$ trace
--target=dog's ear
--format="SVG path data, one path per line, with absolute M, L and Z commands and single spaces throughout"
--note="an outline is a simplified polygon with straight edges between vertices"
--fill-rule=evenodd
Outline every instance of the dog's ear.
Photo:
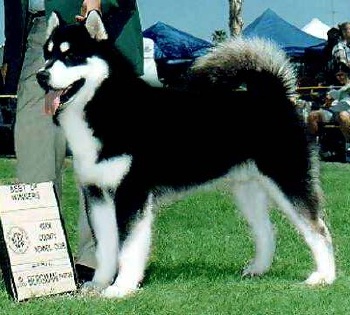
M 48 39 L 51 35 L 54 30 L 61 24 L 63 23 L 62 19 L 57 11 L 53 11 L 50 16 L 48 20 L 46 32 L 46 39 Z
M 107 40 L 108 36 L 99 12 L 95 10 L 91 10 L 93 11 L 90 11 L 87 17 L 85 22 L 85 26 L 87 30 L 91 37 L 92 38 L 98 40 L 96 41 Z

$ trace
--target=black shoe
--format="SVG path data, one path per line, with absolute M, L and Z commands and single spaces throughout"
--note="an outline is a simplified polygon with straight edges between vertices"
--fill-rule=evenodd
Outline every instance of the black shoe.
M 75 270 L 78 284 L 80 285 L 84 283 L 84 282 L 91 281 L 93 277 L 95 270 L 92 268 L 79 264 L 75 264 Z

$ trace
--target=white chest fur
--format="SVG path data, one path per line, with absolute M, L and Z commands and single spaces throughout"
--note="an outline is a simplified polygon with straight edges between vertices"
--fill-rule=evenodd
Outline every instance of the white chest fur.
M 94 137 L 92 131 L 84 119 L 83 111 L 71 104 L 62 113 L 59 118 L 61 126 L 63 127 L 71 150 L 73 154 L 74 168 L 77 178 L 82 185 L 96 185 L 100 187 L 114 188 L 118 187 L 121 181 L 128 172 L 130 168 L 132 160 L 131 155 L 120 155 L 106 160 L 98 161 L 98 153 L 100 150 L 102 145 L 98 139 Z

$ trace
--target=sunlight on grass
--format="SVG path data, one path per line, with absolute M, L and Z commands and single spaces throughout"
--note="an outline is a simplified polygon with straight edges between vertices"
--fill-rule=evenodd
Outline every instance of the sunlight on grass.
M 276 227 L 278 241 L 276 255 L 272 268 L 267 274 L 257 278 L 241 278 L 241 270 L 254 254 L 254 249 L 251 236 L 245 221 L 231 202 L 229 194 L 222 190 L 208 190 L 196 192 L 182 199 L 160 207 L 155 221 L 153 249 L 143 288 L 135 296 L 118 301 L 95 298 L 85 298 L 74 295 L 61 295 L 37 299 L 22 303 L 15 303 L 9 297 L 2 282 L 0 282 L 0 298 L 1 314 L 148 314 L 196 314 L 200 315 L 229 314 L 346 314 L 350 312 L 350 303 L 348 295 L 350 289 L 348 240 L 350 216 L 350 184 L 349 179 L 350 165 L 337 163 L 322 163 L 321 168 L 321 181 L 326 197 L 326 215 L 334 240 L 339 277 L 333 286 L 311 288 L 301 284 L 314 268 L 309 250 L 297 232 L 279 212 L 272 210 L 272 219 Z M 70 244 L 74 255 L 77 249 L 78 198 L 70 160 L 68 158 L 64 178 L 64 195 L 62 212 Z M 7 159 L 0 159 L 0 184 L 10 183 L 14 179 L 15 160 Z

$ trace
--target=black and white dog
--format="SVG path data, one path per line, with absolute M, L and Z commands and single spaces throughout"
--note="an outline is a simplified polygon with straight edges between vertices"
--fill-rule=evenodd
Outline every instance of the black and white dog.
M 122 297 L 137 290 L 146 268 L 150 252 L 154 201 L 168 191 L 183 191 L 222 178 L 235 196 L 236 203 L 251 226 L 256 248 L 255 258 L 244 270 L 244 275 L 259 275 L 270 269 L 275 251 L 274 229 L 269 217 L 269 205 L 274 202 L 303 236 L 312 253 L 316 268 L 305 282 L 312 285 L 330 284 L 336 279 L 335 264 L 331 236 L 322 218 L 322 192 L 319 184 L 318 163 L 306 140 L 304 127 L 289 96 L 295 89 L 296 77 L 292 66 L 283 52 L 271 42 L 258 39 L 234 38 L 220 45 L 196 61 L 190 70 L 188 83 L 184 89 L 156 88 L 150 86 L 135 75 L 128 61 L 112 46 L 99 13 L 92 11 L 83 24 L 68 25 L 54 12 L 48 22 L 47 41 L 44 47 L 45 66 L 37 72 L 38 82 L 45 91 L 48 103 L 55 111 L 54 117 L 65 133 L 73 155 L 74 169 L 85 198 L 88 221 L 95 237 L 97 266 L 92 282 L 86 283 L 85 288 L 99 288 L 102 295 L 108 297 Z M 245 86 L 244 92 L 234 88 Z

